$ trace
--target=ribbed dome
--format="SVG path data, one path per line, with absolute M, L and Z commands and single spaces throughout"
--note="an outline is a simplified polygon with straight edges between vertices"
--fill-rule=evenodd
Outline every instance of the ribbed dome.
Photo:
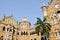
M 24 17 L 19 24 L 23 23 L 27 23 L 31 25 L 29 21 L 26 17 Z
M 31 24 L 30 23 L 26 17 L 24 17 L 19 24 L 20 24 L 20 29 L 29 29 Z

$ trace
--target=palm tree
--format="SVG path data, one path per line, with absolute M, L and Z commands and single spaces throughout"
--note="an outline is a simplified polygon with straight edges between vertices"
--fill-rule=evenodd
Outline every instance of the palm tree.
M 46 19 L 45 17 L 43 21 L 39 18 L 37 18 L 37 22 L 34 24 L 38 26 L 36 26 L 36 31 L 39 36 L 39 31 L 41 34 L 41 36 L 45 36 L 46 34 L 46 38 L 48 36 L 49 38 L 49 32 L 51 29 L 51 25 L 48 23 L 46 23 Z M 46 40 L 46 39 L 47 38 L 43 39 Z

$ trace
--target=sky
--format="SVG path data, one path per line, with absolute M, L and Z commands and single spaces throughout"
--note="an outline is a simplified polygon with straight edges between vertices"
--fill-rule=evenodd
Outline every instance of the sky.
M 15 20 L 20 22 L 25 16 L 29 21 L 31 24 L 32 25 L 34 25 L 36 23 L 37 19 L 36 18 L 38 17 L 42 19 L 43 19 L 43 12 L 41 7 L 44 2 L 47 6 L 48 5 L 48 1 L 50 0 L 0 0 L 0 19 L 3 18 L 4 15 L 9 16 L 14 15 L 12 16 L 16 19 Z

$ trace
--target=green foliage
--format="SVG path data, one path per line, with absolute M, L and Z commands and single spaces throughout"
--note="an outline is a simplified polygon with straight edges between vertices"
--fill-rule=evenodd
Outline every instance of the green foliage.
M 51 29 L 51 25 L 50 24 L 45 22 L 46 20 L 46 19 L 45 17 L 43 21 L 39 18 L 37 18 L 37 22 L 34 24 L 37 25 L 36 30 L 36 31 L 38 35 L 40 31 L 41 35 L 48 34 Z

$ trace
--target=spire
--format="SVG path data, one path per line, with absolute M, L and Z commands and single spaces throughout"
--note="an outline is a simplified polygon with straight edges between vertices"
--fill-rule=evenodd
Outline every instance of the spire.
M 13 17 L 13 13 L 11 13 L 11 17 Z
M 5 12 L 4 14 L 4 18 L 6 18 Z
M 44 3 L 43 2 L 42 7 L 47 5 Z
M 46 4 L 44 3 L 42 3 L 42 10 L 44 7 L 47 8 Z
M 46 11 L 47 7 L 45 3 L 43 3 L 42 6 L 42 10 L 45 11 Z
M 47 7 L 45 3 L 43 3 L 42 6 L 42 10 L 44 13 L 44 17 L 48 16 L 47 15 Z

